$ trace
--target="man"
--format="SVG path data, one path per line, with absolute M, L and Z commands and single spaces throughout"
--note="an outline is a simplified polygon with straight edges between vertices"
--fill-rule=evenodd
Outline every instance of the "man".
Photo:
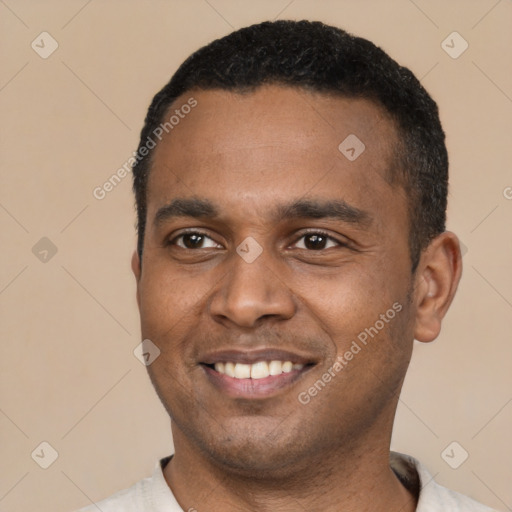
M 150 378 L 171 419 L 175 454 L 159 461 L 153 476 L 85 510 L 120 511 L 404 511 L 487 511 L 491 509 L 436 484 L 418 460 L 389 451 L 394 415 L 415 339 L 424 343 L 436 339 L 462 274 L 458 237 L 445 230 L 448 159 L 436 105 L 414 76 L 370 42 L 317 22 L 277 21 L 246 27 L 202 48 L 185 61 L 167 85 L 155 96 L 147 115 L 133 169 L 138 218 L 138 246 L 132 260 Z

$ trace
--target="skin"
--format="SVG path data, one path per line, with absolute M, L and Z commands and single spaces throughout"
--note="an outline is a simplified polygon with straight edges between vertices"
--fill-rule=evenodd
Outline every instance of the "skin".
M 136 279 L 143 338 L 151 339 L 162 353 L 148 368 L 153 384 L 171 418 L 175 454 L 163 473 L 182 508 L 215 511 L 327 511 L 415 510 L 416 498 L 401 485 L 389 467 L 389 444 L 398 398 L 411 355 L 413 339 L 426 342 L 436 339 L 462 273 L 458 238 L 448 231 L 436 237 L 422 253 L 417 270 L 412 275 L 408 241 L 407 197 L 402 187 L 389 184 L 389 173 L 393 163 L 392 145 L 398 134 L 382 109 L 369 101 L 343 98 L 272 85 L 244 94 L 221 91 L 191 91 L 175 102 L 172 109 L 193 96 L 199 104 L 156 147 L 147 192 L 148 211 L 142 263 L 135 252 L 131 262 Z M 242 352 L 265 348 L 283 349 L 302 356 L 313 363 L 290 384 L 264 397 L 237 396 L 214 385 L 202 362 L 211 351 L 231 349 Z M 301 199 L 324 201 L 341 200 L 365 213 L 358 223 L 346 218 L 273 217 L 275 205 Z M 359 334 L 379 320 L 397 302 L 402 308 L 305 406 L 298 401 L 298 394 L 311 388 L 350 347 Z M 207 198 L 218 210 L 218 217 L 164 216 L 156 223 L 157 213 L 176 198 Z M 355 134 L 366 145 L 363 154 L 350 162 L 337 148 L 349 134 Z M 249 264 L 235 250 L 248 236 L 256 240 L 263 252 Z M 203 238 L 180 237 L 187 228 L 205 234 Z M 318 230 L 331 238 L 311 239 Z

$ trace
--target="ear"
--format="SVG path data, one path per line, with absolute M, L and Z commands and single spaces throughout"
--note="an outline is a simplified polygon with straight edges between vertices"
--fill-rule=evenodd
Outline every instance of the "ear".
M 415 331 L 415 339 L 422 342 L 430 342 L 436 339 L 441 329 L 441 323 L 453 299 L 459 283 L 462 271 L 462 259 L 459 241 L 455 234 L 447 231 L 436 237 L 422 253 L 416 273 L 414 298 L 416 306 Z
M 139 251 L 135 250 L 132 255 L 131 262 L 131 268 L 136 280 L 137 288 L 136 295 L 137 303 L 140 310 L 140 291 L 139 286 L 141 274 L 141 264 L 138 252 Z

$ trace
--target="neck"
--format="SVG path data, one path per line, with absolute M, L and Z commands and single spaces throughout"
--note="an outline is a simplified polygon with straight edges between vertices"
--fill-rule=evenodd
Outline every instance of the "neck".
M 247 510 L 252 512 L 289 511 L 364 512 L 383 510 L 399 510 L 403 512 L 413 512 L 416 507 L 416 499 L 398 480 L 389 465 L 389 444 L 375 437 L 360 439 L 358 443 L 350 443 L 349 449 L 345 446 L 308 459 L 301 467 L 295 466 L 280 475 L 275 474 L 270 477 L 253 475 L 249 477 L 237 473 L 216 463 L 190 445 L 178 429 L 172 428 L 176 450 L 174 456 L 164 470 L 164 477 L 184 511 L 193 510 L 215 512 L 238 512 Z

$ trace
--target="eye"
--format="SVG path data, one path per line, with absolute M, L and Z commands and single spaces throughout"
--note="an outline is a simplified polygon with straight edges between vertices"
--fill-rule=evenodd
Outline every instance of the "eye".
M 298 248 L 301 249 L 312 250 L 316 251 L 338 246 L 343 246 L 346 245 L 336 240 L 327 234 L 323 232 L 319 231 L 309 232 L 302 235 L 295 244 L 296 245 L 301 243 L 302 247 L 299 245 Z
M 168 242 L 169 245 L 176 245 L 179 247 L 186 249 L 198 249 L 211 248 L 222 247 L 208 236 L 204 233 L 197 231 L 191 231 L 180 234 Z
M 347 245 L 335 239 L 326 233 L 321 231 L 312 231 L 301 235 L 293 245 L 300 249 L 315 251 L 319 251 L 338 246 L 345 246 Z M 195 249 L 218 248 L 223 247 L 205 233 L 198 231 L 190 231 L 181 234 L 168 241 L 168 245 L 175 245 L 182 248 L 191 250 Z

